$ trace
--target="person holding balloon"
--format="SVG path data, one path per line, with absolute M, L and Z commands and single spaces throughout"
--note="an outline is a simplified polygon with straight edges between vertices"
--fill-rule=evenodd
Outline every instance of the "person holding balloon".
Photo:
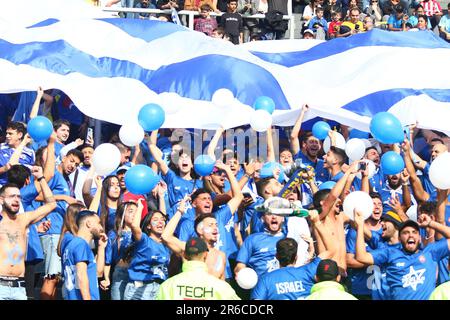
M 158 166 L 164 180 L 168 187 L 169 205 L 168 211 L 170 211 L 169 216 L 173 215 L 179 202 L 187 194 L 191 194 L 196 189 L 204 187 L 202 181 L 196 178 L 193 169 L 193 164 L 190 156 L 185 153 L 181 153 L 176 164 L 176 168 L 175 171 L 168 166 L 162 157 L 162 151 L 156 146 L 157 138 L 157 129 L 151 133 L 149 140 L 147 140 L 150 151 Z

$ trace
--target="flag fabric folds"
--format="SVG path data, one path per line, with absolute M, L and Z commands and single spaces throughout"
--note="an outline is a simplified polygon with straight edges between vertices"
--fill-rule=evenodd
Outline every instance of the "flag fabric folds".
M 165 127 L 196 128 L 214 129 L 219 125 L 229 128 L 249 123 L 253 113 L 253 102 L 262 95 L 271 97 L 277 106 L 272 118 L 275 125 L 293 125 L 303 103 L 308 103 L 312 110 L 307 118 L 322 116 L 367 131 L 371 116 L 380 111 L 392 111 L 405 125 L 419 121 L 419 127 L 440 130 L 450 135 L 450 128 L 445 120 L 450 118 L 450 45 L 429 32 L 390 32 L 375 30 L 348 38 L 316 43 L 312 46 L 295 46 L 300 40 L 264 41 L 255 46 L 249 45 L 236 46 L 175 24 L 153 20 L 98 18 L 67 19 L 51 19 L 26 27 L 0 22 L 0 69 L 3 75 L 0 79 L 0 93 L 35 90 L 39 86 L 64 90 L 83 113 L 95 118 L 119 124 L 136 120 L 139 109 L 149 102 L 159 103 L 166 111 Z M 226 108 L 211 103 L 212 94 L 220 88 L 228 88 L 235 96 L 235 102 Z M 428 72 L 422 72 L 420 66 L 424 60 Z

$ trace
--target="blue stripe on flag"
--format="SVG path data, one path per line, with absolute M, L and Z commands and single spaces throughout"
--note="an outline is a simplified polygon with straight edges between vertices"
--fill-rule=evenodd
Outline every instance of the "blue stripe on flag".
M 450 90 L 438 89 L 421 89 L 423 90 L 413 89 L 397 88 L 395 89 L 385 90 L 372 93 L 355 100 L 343 106 L 342 108 L 350 111 L 362 116 L 366 116 L 371 117 L 379 112 L 388 111 L 389 108 L 406 97 L 411 96 L 417 96 L 424 94 L 439 102 L 446 102 L 450 101 Z
M 278 82 L 269 71 L 255 64 L 232 57 L 214 54 L 197 57 L 189 60 L 160 67 L 156 70 L 148 70 L 133 62 L 106 57 L 97 58 L 75 48 L 63 40 L 48 42 L 34 42 L 23 44 L 13 44 L 0 39 L 0 57 L 17 65 L 25 64 L 54 73 L 65 75 L 76 72 L 93 78 L 106 77 L 125 77 L 139 80 L 156 93 L 169 92 L 175 92 L 183 97 L 200 100 L 211 100 L 213 92 L 220 88 L 226 88 L 232 91 L 237 99 L 243 103 L 252 106 L 257 97 L 263 95 L 271 97 L 275 102 L 278 110 L 289 109 L 289 104 Z
M 283 53 L 277 53 L 251 52 L 256 56 L 266 61 L 289 67 L 297 66 L 305 63 L 324 58 L 350 50 L 359 47 L 375 47 L 379 46 L 402 47 L 432 49 L 439 48 L 446 49 L 450 49 L 450 44 L 446 42 L 430 31 L 412 32 L 392 32 L 374 29 L 371 31 L 354 35 L 348 38 L 339 38 L 324 42 L 317 45 L 308 50 Z
M 61 20 L 50 18 L 43 21 L 37 23 L 31 26 L 27 27 L 27 29 L 30 28 L 43 27 L 51 25 L 60 21 Z

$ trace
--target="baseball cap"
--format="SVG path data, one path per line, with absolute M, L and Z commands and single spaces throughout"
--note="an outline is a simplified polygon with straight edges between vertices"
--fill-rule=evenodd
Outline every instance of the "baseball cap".
M 310 29 L 306 29 L 303 33 L 303 35 L 307 33 L 310 33 L 311 35 L 315 35 L 314 31 Z
M 190 237 L 186 243 L 185 250 L 185 254 L 188 256 L 192 256 L 197 255 L 201 253 L 209 251 L 209 250 L 204 240 L 200 238 L 196 237 Z
M 392 211 L 389 211 L 381 217 L 381 220 L 385 221 L 389 221 L 394 224 L 394 225 L 398 230 L 402 226 L 402 222 L 400 217 L 396 212 Z
M 399 232 L 400 232 L 405 228 L 409 226 L 410 227 L 412 227 L 418 231 L 420 230 L 420 228 L 417 222 L 416 222 L 412 220 L 408 220 L 404 222 L 400 227 Z
M 325 259 L 320 261 L 317 268 L 316 274 L 319 281 L 331 281 L 336 279 L 336 278 L 339 274 L 339 270 L 337 264 L 334 260 L 329 259 Z
M 118 173 L 122 171 L 128 171 L 126 170 L 131 169 L 129 168 L 131 167 L 124 165 L 120 167 L 116 170 L 116 173 Z
M 272 197 L 266 200 L 265 200 L 263 204 L 255 207 L 256 211 L 261 212 L 273 214 L 287 215 L 293 213 L 293 209 L 289 200 L 279 197 Z

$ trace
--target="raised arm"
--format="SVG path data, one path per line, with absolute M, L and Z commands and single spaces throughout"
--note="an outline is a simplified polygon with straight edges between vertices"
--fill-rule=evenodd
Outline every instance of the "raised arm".
M 304 104 L 297 120 L 292 129 L 290 137 L 290 145 L 293 155 L 296 155 L 300 150 L 300 144 L 298 138 L 299 133 L 301 129 L 301 125 L 304 119 L 305 114 L 308 110 L 309 108 L 307 104 Z
M 185 250 L 185 243 L 173 235 L 179 222 L 182 216 L 186 212 L 185 203 L 189 198 L 186 196 L 180 201 L 178 209 L 173 216 L 169 221 L 166 226 L 161 236 L 163 241 L 169 248 L 173 252 L 179 256 L 182 257 Z
M 404 210 L 406 211 L 412 204 L 412 200 L 408 182 L 410 177 L 408 173 L 407 169 L 404 169 L 401 174 L 400 177 L 402 185 L 402 193 Z
M 32 119 L 37 116 L 39 109 L 40 102 L 44 94 L 44 89 L 43 91 L 42 87 L 38 87 L 37 91 L 37 95 L 32 107 L 30 114 L 30 119 Z
M 270 162 L 275 162 L 275 153 L 274 149 L 273 134 L 272 129 L 270 126 L 267 130 L 267 161 Z
M 216 131 L 208 146 L 207 153 L 211 158 L 215 160 L 216 158 L 215 154 L 215 150 L 217 146 L 218 142 L 222 135 L 224 131 L 223 127 L 219 127 Z
M 240 204 L 243 199 L 243 195 L 240 188 L 235 176 L 234 175 L 229 166 L 224 164 L 221 160 L 216 162 L 216 167 L 221 170 L 225 170 L 228 180 L 229 180 L 232 193 L 232 199 L 228 201 L 228 205 L 232 214 L 234 214 L 237 210 L 238 209 Z
M 56 201 L 51 190 L 50 189 L 43 175 L 42 168 L 35 165 L 32 169 L 32 173 L 35 179 L 39 183 L 39 187 L 42 191 L 44 198 L 45 203 L 41 206 L 35 210 L 30 212 L 27 212 L 26 217 L 26 226 L 37 222 L 43 218 L 51 212 L 56 208 Z
M 128 214 L 126 214 L 125 219 L 125 224 L 131 229 L 133 237 L 137 242 L 141 240 L 142 236 L 142 231 L 140 227 L 141 218 L 143 207 L 143 206 L 140 199 L 137 203 L 138 207 L 137 211 L 132 216 Z
M 92 164 L 90 168 L 91 169 L 89 169 L 82 187 L 82 194 L 84 202 L 86 206 L 90 206 L 93 200 L 93 196 L 91 194 L 91 189 L 92 183 L 95 173 L 95 168 Z
M 103 274 L 105 266 L 105 249 L 108 241 L 106 240 L 108 239 L 106 234 L 105 233 L 101 233 L 98 242 L 98 247 L 96 260 L 97 270 L 97 277 L 101 277 Z
M 412 187 L 413 192 L 415 199 L 419 202 L 426 202 L 430 197 L 428 193 L 424 189 L 421 182 L 416 173 L 416 169 L 415 168 L 410 154 L 411 150 L 409 141 L 405 139 L 402 145 L 402 147 L 404 154 L 404 160 L 407 171 L 410 177 L 409 179 Z
M 364 224 L 364 220 L 362 215 L 358 210 L 354 210 L 355 222 L 357 228 L 356 251 L 356 260 L 367 265 L 372 265 L 374 264 L 374 260 L 372 255 L 366 251 L 366 247 L 364 237 L 364 230 L 363 232 Z
M 450 251 L 450 227 L 448 227 L 444 224 L 442 224 L 432 220 L 430 216 L 425 214 L 421 214 L 423 215 L 420 215 L 417 222 L 418 222 L 419 226 L 425 228 L 429 228 L 427 227 L 434 229 L 436 232 L 436 236 L 439 234 L 443 235 L 447 240 L 449 249 Z
M 44 167 L 43 173 L 46 181 L 49 182 L 53 177 L 55 173 L 56 160 L 55 155 L 55 142 L 57 138 L 56 134 L 57 133 L 53 132 L 48 140 L 47 149 L 47 158 Z
M 103 186 L 102 179 L 100 176 L 96 176 L 95 179 L 95 181 L 97 188 L 96 192 L 89 206 L 89 210 L 91 211 L 98 212 L 98 209 L 100 204 L 102 189 Z
M 147 140 L 148 146 L 151 154 L 157 163 L 163 175 L 166 175 L 169 169 L 162 157 L 162 151 L 158 148 L 156 144 L 157 142 L 157 138 L 158 130 L 153 130 L 149 138 Z

